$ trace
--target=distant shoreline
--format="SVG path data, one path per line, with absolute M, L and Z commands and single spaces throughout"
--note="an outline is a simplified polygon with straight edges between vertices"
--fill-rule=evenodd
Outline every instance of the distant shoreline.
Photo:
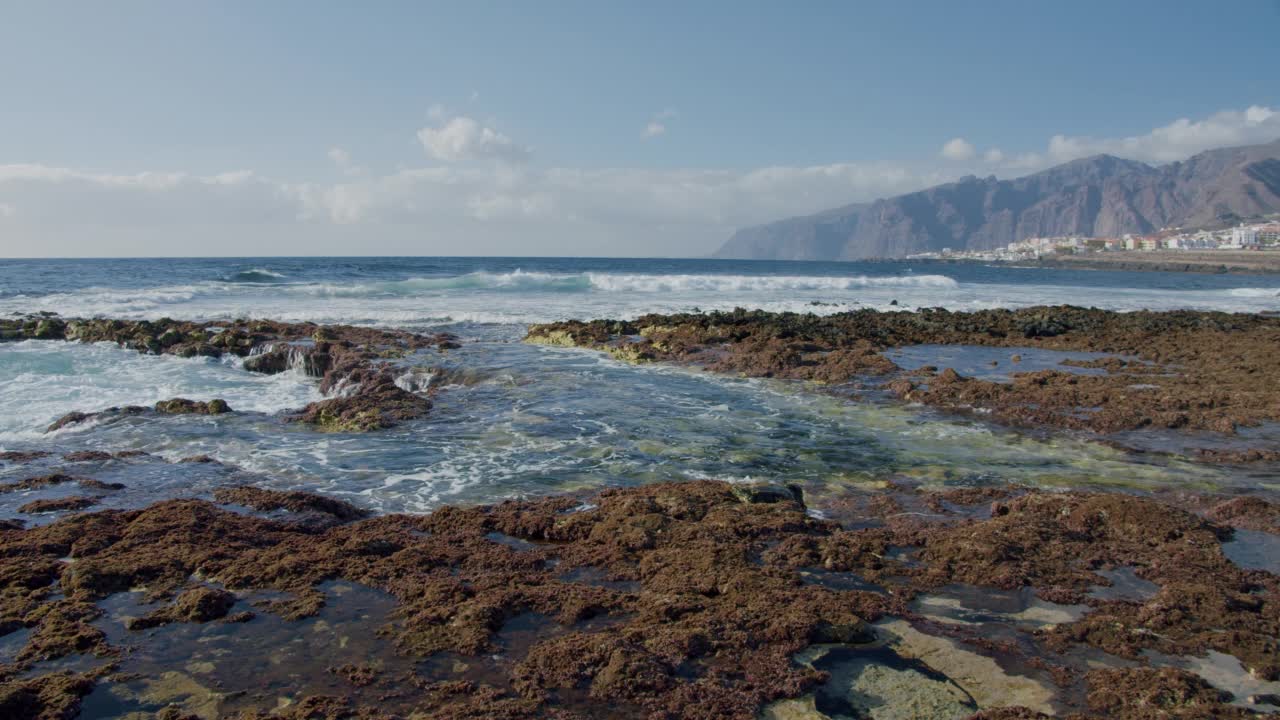
M 919 262 L 944 264 L 965 263 L 992 264 L 1011 267 L 1099 270 L 1181 272 L 1212 274 L 1280 274 L 1280 252 L 1264 251 L 1187 251 L 1166 250 L 1162 251 L 1128 251 L 1059 256 L 1023 261 L 999 261 L 962 258 L 930 258 Z

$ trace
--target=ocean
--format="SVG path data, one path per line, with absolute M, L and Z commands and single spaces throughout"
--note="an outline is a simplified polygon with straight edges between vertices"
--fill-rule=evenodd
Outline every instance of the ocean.
M 377 511 L 426 511 L 446 503 L 476 503 L 579 489 L 687 478 L 760 478 L 801 483 L 819 498 L 826 490 L 893 476 L 939 485 L 1006 481 L 1050 486 L 1213 487 L 1264 482 L 1258 476 L 1154 456 L 1136 456 L 1065 433 L 1018 432 L 872 397 L 853 403 L 837 389 L 816 391 L 799 383 L 718 376 L 686 368 L 622 363 L 592 352 L 521 344 L 527 324 L 572 318 L 631 318 L 645 313 L 745 308 L 826 314 L 852 309 L 908 310 L 927 306 L 961 310 L 1065 303 L 1123 310 L 1183 308 L 1251 312 L 1280 311 L 1280 277 L 1058 270 L 901 262 L 841 263 L 565 258 L 235 258 L 0 261 L 0 314 L 54 312 L 70 317 L 229 319 L 244 317 L 455 332 L 463 346 L 432 366 L 414 369 L 415 381 L 443 383 L 430 417 L 372 434 L 327 434 L 283 421 L 283 413 L 321 397 L 313 379 L 291 372 L 269 377 L 242 372 L 238 360 L 145 356 L 113 346 L 39 341 L 0 344 L 0 451 L 36 448 L 142 450 L 172 459 L 207 453 L 226 466 L 138 465 L 103 472 L 129 473 L 128 490 L 106 499 L 106 505 L 134 506 L 164 497 L 198 495 L 227 482 L 229 473 L 250 473 L 258 485 L 329 493 Z M 220 417 L 130 417 L 44 434 L 47 424 L 66 413 L 174 398 L 225 399 L 237 413 Z

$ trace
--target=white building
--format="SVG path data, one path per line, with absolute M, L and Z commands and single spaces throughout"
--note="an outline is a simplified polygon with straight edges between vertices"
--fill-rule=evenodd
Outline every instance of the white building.
M 1259 243 L 1257 231 L 1255 227 L 1242 225 L 1232 229 L 1229 243 L 1226 247 L 1233 249 L 1240 249 L 1257 247 Z

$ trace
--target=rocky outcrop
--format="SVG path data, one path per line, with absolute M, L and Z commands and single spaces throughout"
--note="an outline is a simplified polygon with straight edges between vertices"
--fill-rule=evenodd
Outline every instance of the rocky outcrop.
M 1142 429 L 1197 429 L 1233 435 L 1238 428 L 1280 421 L 1280 371 L 1272 358 L 1280 342 L 1280 317 L 1187 311 L 1123 313 L 1067 306 L 967 312 L 926 309 L 916 312 L 881 312 L 865 310 L 823 316 L 747 311 L 643 316 L 632 321 L 568 321 L 529 327 L 529 341 L 602 350 L 629 360 L 678 362 L 745 376 L 786 378 L 885 390 L 902 399 L 959 412 L 975 412 L 1006 423 L 1111 432 Z M 932 344 L 1108 352 L 1114 356 L 1089 363 L 1065 361 L 1061 368 L 1027 372 L 1011 371 L 1008 383 L 965 377 L 952 368 L 923 367 L 911 372 L 901 370 L 884 353 L 890 348 Z M 1196 458 L 1209 461 L 1265 461 L 1274 455 L 1263 451 L 1250 454 L 1247 444 L 1228 452 L 1208 452 Z M 1068 370 L 1084 365 L 1098 373 L 1082 374 Z
M 1127 233 L 1146 233 L 1168 226 L 1202 227 L 1227 224 L 1280 211 L 1280 142 L 1207 151 L 1184 161 L 1158 167 L 1105 155 L 1076 160 L 1045 171 L 1012 180 L 970 177 L 917 192 L 740 230 L 717 251 L 715 257 L 792 260 L 844 260 L 897 257 L 922 252 L 989 249 L 1032 236 L 1117 236 Z
M 46 428 L 45 432 L 54 432 L 70 426 L 78 425 L 86 422 L 100 420 L 137 415 L 147 412 L 148 408 L 141 406 L 110 407 L 100 411 L 88 412 L 73 411 L 61 417 L 52 423 Z
M 60 319 L 55 316 L 41 315 L 12 320 L 0 320 L 0 340 L 35 338 L 115 343 L 144 353 L 219 357 L 227 354 L 242 357 L 245 371 L 272 374 L 294 369 L 320 379 L 320 390 L 332 397 L 309 404 L 291 418 L 326 431 L 361 432 L 382 429 L 426 414 L 432 406 L 430 386 L 417 393 L 398 386 L 396 379 L 404 370 L 394 366 L 395 361 L 427 348 L 443 351 L 460 347 L 450 334 L 425 335 L 399 331 L 336 325 L 328 326 L 247 320 L 228 323 L 197 323 L 171 320 L 143 321 Z M 231 411 L 225 402 L 217 399 L 206 402 L 177 398 L 155 404 L 155 411 L 164 414 L 222 414 Z M 148 408 L 128 406 L 93 412 L 72 412 L 50 424 L 47 433 L 92 420 L 146 412 Z
M 18 512 L 29 514 L 35 514 L 86 509 L 98 503 L 98 498 L 89 496 L 72 496 L 59 498 L 35 500 L 20 506 Z
M 131 630 L 141 630 L 176 622 L 208 622 L 226 617 L 237 599 L 233 594 L 224 590 L 202 586 L 198 586 L 182 592 L 172 604 L 152 612 L 142 617 L 130 619 L 125 626 Z
M 214 496 L 217 502 L 225 504 L 235 504 L 266 512 L 278 510 L 287 510 L 293 512 L 317 512 L 329 515 L 344 522 L 368 517 L 368 512 L 343 501 L 319 495 L 297 491 L 278 491 L 248 486 L 238 486 L 229 488 L 221 488 L 215 491 Z
M 163 414 L 185 414 L 214 415 L 230 413 L 231 409 L 225 401 L 220 399 L 214 399 L 206 402 L 194 401 L 183 398 L 175 398 L 170 400 L 158 402 L 155 407 L 156 412 Z
M 106 491 L 124 489 L 124 485 L 120 483 L 108 483 L 91 478 L 69 476 L 61 473 L 55 473 L 47 475 L 29 478 L 14 482 L 0 484 L 0 494 L 48 488 L 70 483 L 74 483 L 85 489 Z

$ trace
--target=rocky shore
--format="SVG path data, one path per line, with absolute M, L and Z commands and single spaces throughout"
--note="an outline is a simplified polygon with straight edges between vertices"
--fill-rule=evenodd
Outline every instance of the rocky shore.
M 272 374 L 295 368 L 318 379 L 321 391 L 331 396 L 302 408 L 292 419 L 329 431 L 355 432 L 382 429 L 427 414 L 432 406 L 429 397 L 400 387 L 395 380 L 406 371 L 393 361 L 427 349 L 444 351 L 458 347 L 455 338 L 444 333 L 430 335 L 338 325 L 294 324 L 271 321 L 191 322 L 164 319 L 153 321 L 130 321 L 107 319 L 68 319 L 47 314 L 14 319 L 0 319 L 0 341 L 37 340 L 60 340 L 84 342 L 110 342 L 145 354 L 219 358 L 225 355 L 243 357 L 246 371 Z M 155 412 L 175 414 L 215 414 L 231 410 L 219 399 L 213 407 L 177 397 L 154 407 Z M 50 431 L 106 414 L 138 414 L 149 409 L 131 406 L 86 412 L 74 412 L 50 425 Z
M 167 460 L 135 450 L 59 449 L 55 434 L 44 445 L 0 454 L 0 718 L 128 717 L 133 720 L 478 718 L 819 719 L 1244 718 L 1280 711 L 1280 504 L 1262 489 L 1125 493 L 1044 490 L 972 478 L 942 488 L 899 477 L 868 477 L 808 496 L 799 484 L 697 480 L 589 490 L 471 507 L 444 506 L 429 514 L 377 514 L 332 496 L 268 488 L 269 480 L 202 455 Z M 1274 462 L 1276 448 L 1248 446 L 1253 430 L 1280 420 L 1280 318 L 1212 313 L 1124 313 L 1054 307 L 984 312 L 846 313 L 824 317 L 739 311 L 533 326 L 530 342 L 602 350 L 629 362 L 671 361 L 725 373 L 809 381 L 850 398 L 888 397 L 1013 424 L 1098 433 L 1191 430 L 1241 441 L 1204 452 L 1200 460 Z M 47 316 L 0 321 L 0 338 L 111 342 L 149 354 L 242 357 L 246 372 L 300 371 L 316 379 L 329 396 L 288 416 L 322 430 L 373 431 L 429 412 L 434 388 L 404 381 L 457 344 L 452 336 L 292 323 L 68 320 Z M 150 407 L 88 408 L 55 422 L 53 430 L 111 414 L 224 415 L 237 412 L 225 402 L 172 398 Z M 182 483 L 178 499 L 127 501 L 133 465 L 202 481 Z M 901 350 L 972 347 L 1000 357 L 967 370 L 908 362 Z
M 1234 438 L 1239 430 L 1280 422 L 1280 368 L 1273 359 L 1280 348 L 1280 317 L 1188 311 L 1122 313 L 1068 306 L 968 312 L 924 308 L 914 312 L 855 311 L 825 316 L 747 311 L 643 316 L 632 321 L 573 321 L 531 326 L 527 340 L 533 343 L 598 349 L 630 362 L 660 361 L 687 364 L 722 373 L 806 380 L 854 391 L 882 390 L 902 399 L 954 412 L 972 413 L 1011 425 L 1073 429 L 1102 434 L 1144 430 L 1203 431 Z M 937 346 L 1008 349 L 987 365 L 1005 375 L 997 380 L 965 375 L 942 364 L 903 369 L 890 358 L 892 349 Z M 1256 447 L 1243 440 L 1229 449 L 1205 448 L 1195 454 L 1203 460 L 1225 462 L 1274 461 L 1280 458 L 1276 447 Z M 1068 359 L 1035 372 L 1020 370 L 1025 355 L 1044 350 L 1094 353 L 1092 360 Z
M 0 715 L 9 718 L 68 718 L 110 700 L 140 718 L 722 718 L 927 717 L 950 718 L 1243 718 L 1270 709 L 1274 697 L 1234 697 L 1171 659 L 1229 655 L 1262 684 L 1280 677 L 1280 581 L 1272 573 L 1239 567 L 1223 551 L 1238 525 L 1280 535 L 1280 506 L 1261 499 L 1182 495 L 1156 499 L 1115 494 L 1047 493 L 1012 487 L 933 491 L 901 486 L 848 495 L 819 519 L 795 488 L 697 480 L 468 508 L 445 507 L 429 515 L 376 516 L 332 498 L 231 485 L 208 499 L 166 501 L 135 510 L 64 513 L 50 525 L 0 528 L 0 634 L 21 637 L 0 669 Z M 323 688 L 325 692 L 285 698 L 262 690 L 265 676 L 237 685 L 228 667 L 261 662 L 280 649 L 252 639 L 275 623 L 321 633 L 326 623 L 305 625 L 372 591 L 387 598 L 384 615 L 367 615 L 323 655 L 287 668 L 291 688 Z M 966 587 L 1023 599 L 1006 612 L 1007 634 L 993 635 L 983 620 L 947 614 L 948 590 Z M 189 659 L 171 667 L 148 660 L 203 625 L 209 642 L 242 637 L 236 656 L 205 661 L 199 642 L 175 649 Z M 1136 596 L 1114 591 L 1124 575 L 1147 588 Z M 106 609 L 122 595 L 140 602 L 126 615 Z

